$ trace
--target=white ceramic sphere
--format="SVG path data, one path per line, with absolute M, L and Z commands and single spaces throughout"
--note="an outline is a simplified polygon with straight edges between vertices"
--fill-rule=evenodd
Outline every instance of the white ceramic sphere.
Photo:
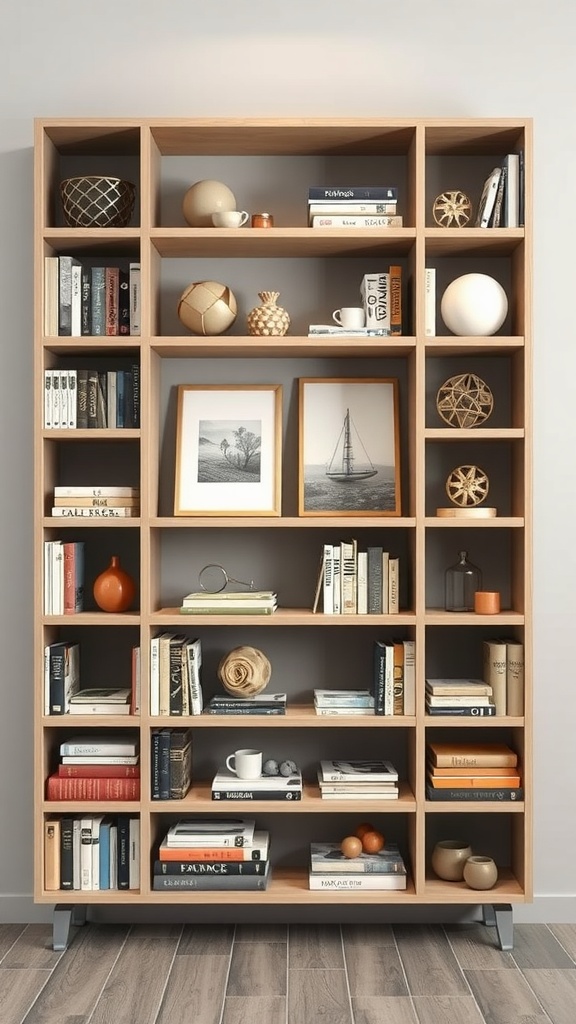
M 223 284 L 212 281 L 203 281 L 190 284 L 181 295 L 178 305 L 178 315 L 180 320 L 188 329 L 197 334 L 204 335 L 219 335 L 234 323 L 237 315 L 237 303 L 234 295 L 230 288 Z
M 498 281 L 488 275 L 476 273 L 470 273 L 457 278 L 444 291 L 441 302 L 441 316 L 447 328 L 458 336 L 491 336 L 503 325 L 508 309 L 508 301 L 505 291 Z
M 183 211 L 184 217 L 188 224 L 195 227 L 213 227 L 212 213 L 237 210 L 235 196 L 229 187 L 221 182 L 209 179 L 204 179 L 193 184 L 186 192 L 183 201 Z

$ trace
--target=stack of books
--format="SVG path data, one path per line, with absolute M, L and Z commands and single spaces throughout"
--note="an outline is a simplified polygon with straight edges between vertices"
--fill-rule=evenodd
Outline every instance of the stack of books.
M 486 742 L 472 743 L 430 742 L 427 747 L 427 799 L 437 801 L 466 801 L 471 802 L 494 801 L 523 801 L 523 792 L 518 764 L 518 755 L 506 744 Z
M 191 787 L 192 764 L 192 729 L 173 729 L 165 728 L 152 730 L 151 737 L 151 796 L 153 800 L 183 799 Z
M 398 189 L 394 186 L 368 186 L 364 187 L 346 186 L 310 186 L 308 192 L 308 224 L 315 228 L 381 228 L 402 226 L 402 217 L 397 214 Z
M 87 688 L 79 690 L 69 698 L 69 714 L 74 715 L 128 715 L 131 710 L 131 705 L 132 692 L 131 688 L 108 688 Z
M 343 800 L 347 799 L 355 801 L 363 799 L 395 800 L 399 797 L 398 774 L 393 764 L 388 760 L 321 760 L 318 772 L 318 780 L 322 799 Z
M 261 693 L 256 695 L 241 697 L 236 697 L 230 694 L 219 694 L 212 697 L 207 704 L 205 710 L 205 714 L 232 715 L 286 715 L 286 693 Z
M 138 741 L 130 735 L 110 734 L 94 734 L 69 738 L 60 745 L 60 763 L 56 771 L 49 776 L 46 783 L 46 800 L 97 801 L 140 800 L 140 777 Z
M 255 779 L 241 779 L 224 765 L 215 774 L 212 784 L 212 801 L 248 800 L 261 800 L 300 801 L 302 797 L 302 777 L 299 770 L 287 776 L 279 775 L 262 775 Z
M 425 698 L 427 715 L 438 715 L 484 717 L 496 715 L 496 708 L 492 698 L 492 687 L 481 680 L 456 678 L 427 678 L 425 684 Z
M 54 491 L 54 504 L 51 511 L 52 517 L 73 517 L 96 518 L 103 520 L 121 517 L 140 517 L 140 488 L 128 486 L 96 486 L 55 486 Z
M 155 635 L 150 642 L 150 712 L 152 716 L 169 716 L 200 715 L 203 709 L 203 693 L 200 673 L 202 662 L 201 641 L 197 638 L 192 640 L 186 635 L 167 632 Z
M 270 876 L 269 846 L 270 838 L 268 831 L 255 829 L 255 821 L 248 819 L 210 819 L 183 819 L 171 827 L 160 845 L 153 871 L 153 889 L 166 891 L 175 890 L 266 890 Z
M 126 815 L 106 816 L 101 814 L 46 819 L 44 823 L 44 880 L 46 889 L 67 891 L 136 890 L 140 884 L 140 818 Z
M 183 600 L 180 612 L 184 614 L 197 615 L 213 614 L 222 615 L 232 614 L 267 615 L 271 614 L 277 609 L 277 595 L 271 591 L 257 591 L 209 593 L 202 591 L 188 594 Z
M 314 689 L 314 705 L 316 714 L 321 716 L 328 715 L 354 715 L 365 716 L 374 715 L 374 696 L 369 690 L 342 690 Z
M 323 336 L 369 337 L 381 337 L 388 336 L 390 332 L 384 329 L 378 328 L 357 328 L 353 329 L 337 326 L 334 324 L 310 324 L 308 330 L 308 337 Z
M 311 843 L 310 851 L 309 889 L 314 890 L 340 890 L 344 891 L 369 890 L 406 890 L 407 874 L 405 865 L 397 845 L 389 842 L 382 850 L 375 854 L 362 853 L 355 858 L 348 858 L 343 855 L 339 843 Z

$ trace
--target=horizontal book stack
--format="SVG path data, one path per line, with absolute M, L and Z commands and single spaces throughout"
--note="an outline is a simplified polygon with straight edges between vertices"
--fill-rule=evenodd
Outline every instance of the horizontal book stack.
M 140 336 L 141 290 L 140 264 L 133 261 L 122 266 L 86 266 L 77 258 L 67 255 L 45 257 L 44 268 L 44 332 L 46 336 Z
M 202 649 L 200 639 L 192 639 L 184 635 L 164 632 L 153 637 L 150 643 L 150 712 L 152 716 L 169 716 L 200 715 L 203 710 L 203 693 L 201 681 Z
M 242 716 L 249 715 L 286 715 L 287 693 L 267 693 L 263 692 L 256 695 L 244 697 L 238 697 L 225 693 L 213 696 L 208 702 L 205 708 L 205 714 L 218 715 Z
M 441 715 L 469 717 L 491 717 L 496 715 L 496 707 L 492 698 L 492 687 L 481 680 L 454 678 L 427 678 L 425 682 L 425 694 L 426 712 L 430 715 Z
M 74 715 L 128 715 L 131 711 L 132 688 L 117 688 L 106 687 L 102 688 L 88 688 L 80 689 L 69 698 L 69 714 Z
M 375 714 L 381 716 L 413 716 L 416 712 L 415 647 L 415 641 L 408 639 L 393 639 L 389 641 L 373 641 L 373 689 Z
M 402 226 L 402 219 L 397 212 L 398 189 L 394 186 L 311 186 L 308 191 L 308 224 L 315 228 L 380 228 Z
M 44 614 L 49 615 L 75 614 L 84 611 L 84 594 L 85 576 L 84 563 L 85 547 L 84 542 L 67 542 L 60 540 L 44 541 Z
M 153 889 L 157 891 L 186 890 L 266 890 L 270 875 L 269 847 L 270 837 L 266 830 L 256 830 L 254 820 L 236 818 L 232 819 L 183 819 L 169 829 L 159 848 L 153 871 Z
M 487 742 L 473 743 L 432 742 L 427 745 L 427 779 L 426 794 L 428 800 L 480 802 L 487 801 L 523 801 L 523 792 L 518 764 L 518 756 L 514 750 L 505 744 Z
M 49 776 L 46 782 L 46 799 L 62 801 L 119 801 L 140 799 L 140 779 L 138 741 L 127 734 L 93 734 L 89 736 L 72 737 L 60 744 L 60 763 L 56 771 Z M 126 772 L 127 768 L 139 770 Z
M 55 486 L 54 491 L 54 504 L 51 510 L 52 517 L 69 518 L 96 518 L 103 521 L 118 518 L 138 517 L 140 513 L 140 492 L 138 487 L 126 486 L 73 486 Z
M 277 609 L 277 595 L 271 591 L 253 591 L 235 592 L 231 591 L 212 593 L 201 591 L 190 593 L 184 597 L 180 610 L 181 614 L 198 615 L 208 615 L 212 614 L 221 615 L 270 615 Z
M 316 714 L 321 716 L 338 715 L 352 715 L 365 716 L 374 715 L 374 694 L 367 690 L 342 690 L 314 689 L 314 706 Z
M 212 801 L 252 800 L 281 801 L 300 801 L 302 797 L 302 777 L 299 770 L 287 776 L 279 775 L 263 775 L 254 779 L 241 779 L 224 766 L 215 774 L 212 784 Z
M 191 787 L 192 775 L 192 729 L 152 729 L 151 738 L 151 800 L 160 800 L 183 799 Z
M 359 550 L 357 540 L 351 539 L 335 543 L 324 543 L 312 611 L 317 611 L 321 598 L 324 614 L 398 614 L 400 609 L 399 602 L 399 558 L 385 551 L 379 546 L 369 546 L 365 551 Z
M 365 325 L 368 330 L 379 330 L 388 336 L 395 336 L 402 335 L 402 265 L 390 265 L 388 270 L 365 274 L 362 280 L 360 288 L 360 295 L 365 313 Z
M 357 857 L 345 857 L 338 843 L 311 843 L 310 850 L 309 886 L 311 890 L 337 890 L 346 891 L 369 890 L 406 890 L 407 874 L 405 865 L 397 845 L 389 842 L 380 852 L 373 854 L 360 853 Z
M 50 430 L 75 429 L 101 429 L 138 428 L 140 424 L 140 365 L 134 362 L 128 369 L 101 370 L 81 368 L 69 368 L 49 369 L 44 371 L 44 428 Z
M 399 795 L 398 774 L 393 764 L 388 760 L 321 760 L 318 771 L 318 781 L 322 799 L 343 800 L 397 800 Z
M 45 890 L 52 891 L 138 890 L 140 885 L 140 820 L 136 817 L 125 815 L 109 816 L 101 814 L 50 818 L 44 822 L 44 842 Z

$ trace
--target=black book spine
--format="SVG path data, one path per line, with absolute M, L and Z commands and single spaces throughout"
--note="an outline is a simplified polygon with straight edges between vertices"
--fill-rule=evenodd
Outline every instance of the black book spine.
M 175 640 L 170 643 L 170 699 L 169 712 L 171 716 L 180 716 L 183 714 L 182 691 L 182 666 L 183 646 L 181 642 Z
M 216 861 L 212 862 L 202 861 L 167 861 L 155 860 L 153 870 L 154 875 L 176 875 L 180 876 L 195 875 L 264 875 L 266 868 L 266 860 L 242 861 Z
M 73 818 L 62 818 L 61 823 L 60 878 L 60 888 L 63 890 L 73 890 Z
M 473 788 L 437 789 L 431 786 L 427 786 L 427 799 L 431 801 L 444 801 L 487 802 L 491 801 L 496 802 L 521 802 L 524 798 L 523 788 L 510 789 L 502 788 Z
M 130 306 L 129 283 L 129 274 L 127 270 L 120 269 L 119 274 L 119 290 L 118 313 L 118 333 L 121 335 L 130 335 Z
M 129 890 L 130 833 L 130 818 L 126 815 L 119 815 L 117 821 L 117 871 L 118 889 Z
M 385 684 L 386 662 L 386 650 L 385 645 L 375 641 L 374 646 L 374 714 L 380 716 L 384 716 L 384 702 Z
M 159 743 L 159 784 L 160 800 L 166 800 L 170 799 L 170 730 L 167 729 L 160 730 Z
M 140 366 L 137 362 L 131 365 L 131 377 L 132 409 L 132 425 L 135 429 L 140 427 Z
M 159 757 L 160 741 L 160 730 L 154 730 L 151 735 L 151 800 L 160 800 L 160 761 Z
M 91 269 L 82 266 L 81 289 L 81 331 L 83 336 L 90 336 L 92 332 L 91 325 Z
M 78 369 L 77 374 L 77 411 L 76 424 L 78 429 L 86 429 L 88 426 L 88 369 Z
M 50 646 L 50 654 L 49 658 L 50 668 L 50 715 L 63 715 L 65 711 L 65 643 L 55 643 Z

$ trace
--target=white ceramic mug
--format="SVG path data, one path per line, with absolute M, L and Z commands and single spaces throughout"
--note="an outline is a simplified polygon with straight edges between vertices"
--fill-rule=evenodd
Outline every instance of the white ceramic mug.
M 239 749 L 226 757 L 226 765 L 229 770 L 237 775 L 241 779 L 255 779 L 261 777 L 262 765 L 262 752 L 254 749 Z
M 333 312 L 333 319 L 339 326 L 350 329 L 359 329 L 365 327 L 365 311 L 363 307 L 343 307 Z
M 219 211 L 212 214 L 212 221 L 215 227 L 234 228 L 238 228 L 246 224 L 249 219 L 249 214 L 245 211 L 240 211 L 233 210 L 229 211 Z

